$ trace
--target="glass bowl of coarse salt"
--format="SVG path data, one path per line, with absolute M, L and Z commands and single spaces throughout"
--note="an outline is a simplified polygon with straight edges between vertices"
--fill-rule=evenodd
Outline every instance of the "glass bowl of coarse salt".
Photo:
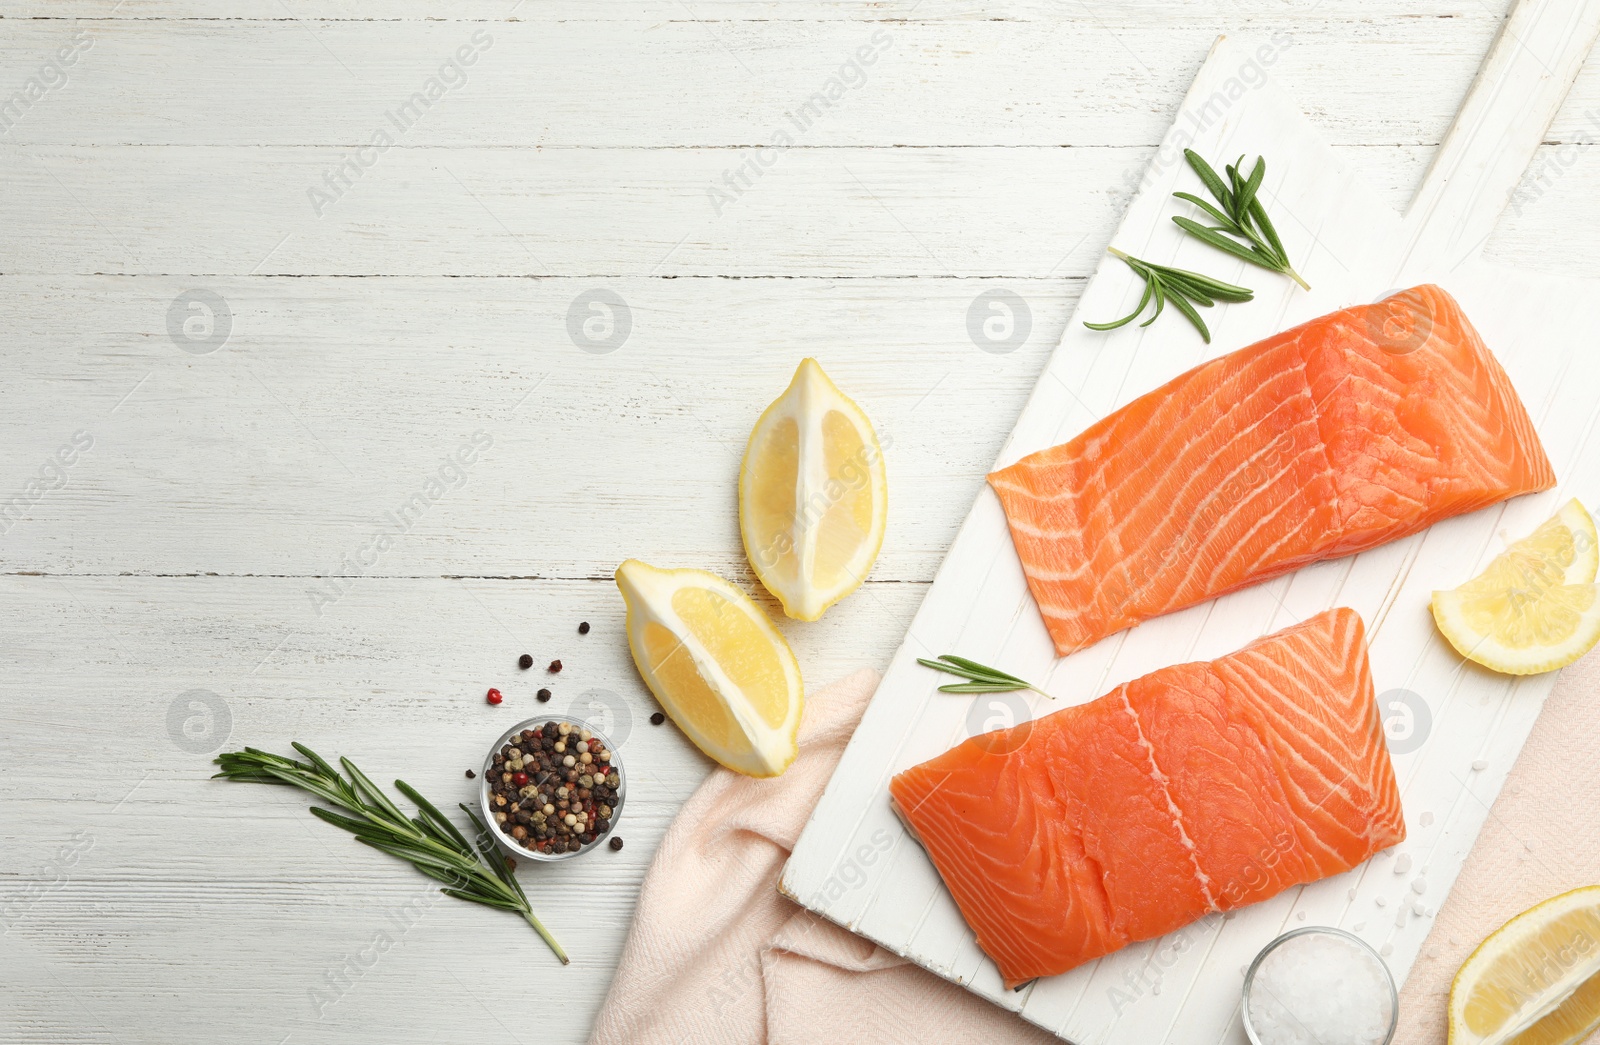
M 1290 931 L 1269 943 L 1249 966 L 1244 979 L 1242 1015 L 1244 1028 L 1252 1045 L 1389 1045 L 1398 1023 L 1398 996 L 1394 979 L 1380 956 L 1360 938 L 1337 928 L 1311 926 Z

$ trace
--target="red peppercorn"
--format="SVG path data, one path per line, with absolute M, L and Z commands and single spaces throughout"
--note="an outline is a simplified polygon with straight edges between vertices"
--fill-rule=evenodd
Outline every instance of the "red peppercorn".
M 561 661 L 558 659 L 551 662 L 550 663 L 547 670 L 551 673 L 561 673 L 563 665 Z
M 503 696 L 499 690 L 495 688 L 491 688 L 487 691 L 486 698 L 487 703 L 494 705 L 499 705 L 503 700 Z
M 512 778 L 513 783 L 520 788 L 526 786 L 529 782 L 529 776 L 524 772 L 515 772 Z

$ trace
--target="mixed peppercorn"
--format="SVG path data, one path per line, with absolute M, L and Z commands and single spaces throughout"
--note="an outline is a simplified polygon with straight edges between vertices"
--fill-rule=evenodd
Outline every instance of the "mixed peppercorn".
M 570 722 L 549 721 L 540 726 L 514 733 L 494 755 L 492 769 L 486 775 L 491 810 L 498 829 L 526 850 L 552 855 L 576 852 L 609 833 L 621 779 L 612 762 L 612 754 L 590 731 Z

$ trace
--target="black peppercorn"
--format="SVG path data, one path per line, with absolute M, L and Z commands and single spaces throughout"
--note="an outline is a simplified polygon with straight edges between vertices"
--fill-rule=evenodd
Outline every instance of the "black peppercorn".
M 518 664 L 520 669 L 525 670 L 530 669 L 533 663 L 533 659 L 531 655 L 525 653 L 519 657 Z
M 551 698 L 551 691 L 547 688 L 542 688 L 537 691 L 536 698 L 539 702 L 548 702 Z
M 581 622 L 578 627 L 578 633 L 581 635 L 585 635 L 589 633 L 590 629 L 590 624 L 587 622 Z
M 624 845 L 622 837 L 612 837 L 609 843 L 610 848 L 615 851 L 622 849 Z
M 650 721 L 652 725 L 661 725 L 665 720 L 665 714 L 659 711 L 654 713 L 650 717 Z

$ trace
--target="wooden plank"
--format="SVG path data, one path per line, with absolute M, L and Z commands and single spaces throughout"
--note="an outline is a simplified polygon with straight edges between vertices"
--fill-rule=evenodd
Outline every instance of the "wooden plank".
M 670 150 L 394 149 L 318 217 L 308 196 L 343 154 L 326 148 L 265 148 L 36 146 L 0 154 L 0 172 L 10 189 L 0 200 L 0 220 L 11 233 L 0 247 L 0 270 L 9 273 L 141 273 L 334 275 L 831 276 L 1017 276 L 1043 279 L 1089 272 L 1153 149 L 796 149 L 730 202 L 713 197 L 725 174 L 751 159 L 751 150 Z M 1402 194 L 1426 161 L 1426 149 L 1350 150 Z
M 199 20 L 241 19 L 327 21 L 378 21 L 389 20 L 554 22 L 576 20 L 634 21 L 653 24 L 689 20 L 848 21 L 1019 20 L 1052 22 L 1076 14 L 1048 0 L 875 0 L 870 5 L 846 0 L 695 0 L 687 9 L 675 0 L 461 0 L 443 10 L 425 0 L 389 0 L 380 8 L 347 0 L 92 0 L 2 0 L 0 16 L 7 19 L 86 20 L 194 19 Z M 1283 20 L 1285 11 L 1279 0 L 1131 0 L 1096 11 L 1101 19 L 1137 19 L 1148 24 L 1195 17 L 1197 11 L 1216 18 Z M 1472 18 L 1485 12 L 1483 5 L 1457 0 L 1335 0 L 1311 13 L 1360 19 L 1402 16 L 1451 19 Z
M 7 140 L 30 144 L 329 145 L 350 153 L 386 135 L 404 147 L 929 146 L 1156 145 L 1213 37 L 1232 26 L 1278 41 L 1265 63 L 1314 100 L 1334 142 L 1414 144 L 1439 141 L 1499 21 L 1494 10 L 1469 4 L 1441 34 L 1438 20 L 1393 11 L 1380 17 L 1328 6 L 1315 18 L 1286 20 L 1278 13 L 1245 23 L 1234 10 L 1151 17 L 1118 7 L 1062 9 L 1048 21 L 893 22 L 754 20 L 697 23 L 677 4 L 668 20 L 499 22 L 455 21 L 292 22 L 277 20 L 19 22 L 0 40 L 0 97 L 7 98 L 37 75 L 49 88 L 37 102 L 0 115 Z M 63 46 L 76 47 L 63 82 L 43 64 Z
M 445 575 L 605 578 L 626 555 L 750 577 L 736 524 L 733 482 L 751 425 L 806 355 L 816 356 L 878 424 L 893 485 L 889 542 L 873 576 L 888 580 L 928 580 L 1001 441 L 990 412 L 1018 409 L 1079 290 L 1070 280 L 350 279 L 2 277 L 6 322 L 31 334 L 8 349 L 10 376 L 0 390 L 0 502 L 17 495 L 75 430 L 89 432 L 95 446 L 0 535 L 4 572 Z M 227 343 L 209 354 L 191 354 L 170 335 L 167 318 L 181 294 L 197 285 L 221 296 L 232 319 Z M 628 339 L 613 352 L 582 351 L 568 331 L 572 302 L 598 286 L 617 292 L 632 319 Z M 995 290 L 1023 297 L 1030 330 L 1012 351 L 982 351 L 969 334 L 968 316 L 979 296 Z M 457 448 L 480 430 L 493 442 L 425 508 L 404 514 L 413 527 L 380 555 L 369 546 Z
M 1470 92 L 1407 215 L 1410 254 L 1450 264 L 1476 254 L 1494 229 L 1553 118 L 1561 108 L 1600 31 L 1600 5 L 1562 0 L 1523 0 L 1514 7 L 1479 72 L 1479 86 Z

